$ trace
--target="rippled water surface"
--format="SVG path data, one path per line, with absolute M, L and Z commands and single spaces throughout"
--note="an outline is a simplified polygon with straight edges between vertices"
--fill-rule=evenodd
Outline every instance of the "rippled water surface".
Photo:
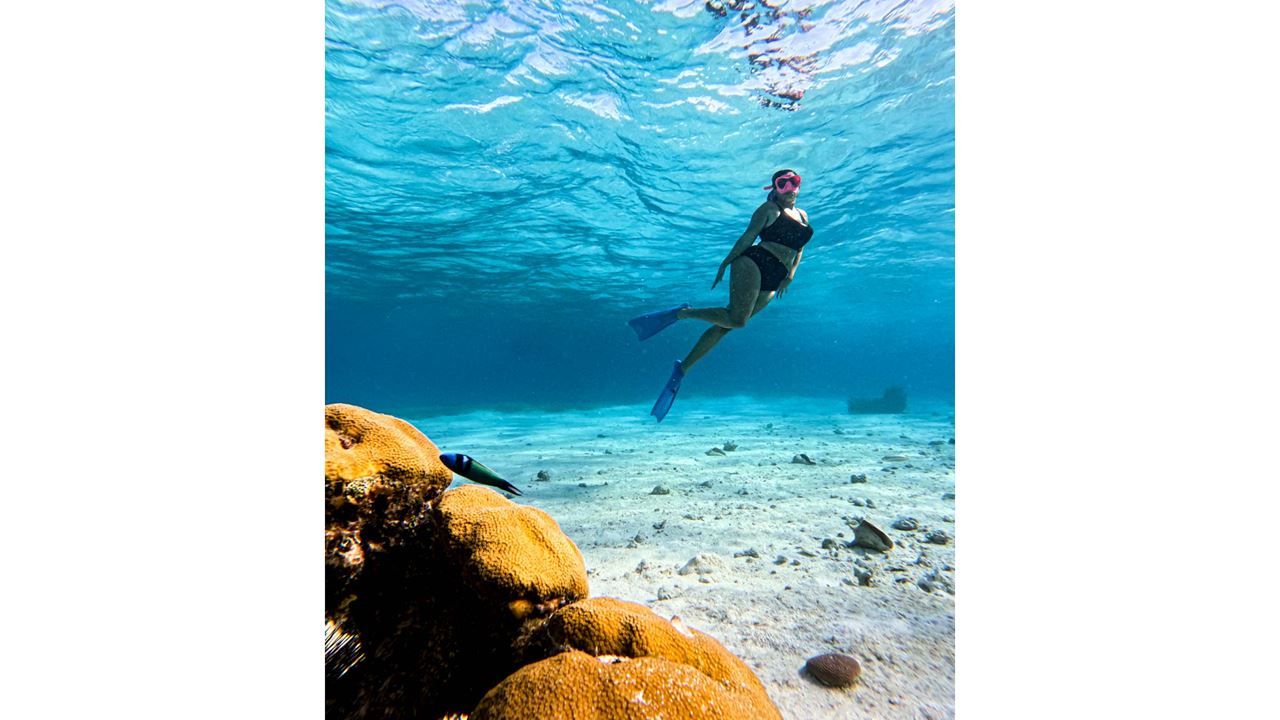
M 792 166 L 805 177 L 799 201 L 817 230 L 790 292 L 726 340 L 695 370 L 681 396 L 745 393 L 848 396 L 902 383 L 919 396 L 951 397 L 954 343 L 954 12 L 951 2 L 717 1 L 510 2 L 329 0 L 326 15 L 326 399 L 390 407 L 514 403 L 540 405 L 639 401 L 655 396 L 673 357 L 684 356 L 703 326 L 684 322 L 641 346 L 624 324 L 633 314 L 679 302 L 724 305 L 727 286 L 709 289 L 716 267 L 747 223 L 774 169 Z

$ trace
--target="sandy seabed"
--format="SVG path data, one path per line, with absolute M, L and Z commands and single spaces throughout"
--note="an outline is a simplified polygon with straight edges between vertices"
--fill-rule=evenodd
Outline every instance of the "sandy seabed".
M 445 452 L 465 452 L 496 471 L 526 493 L 515 500 L 547 511 L 585 555 L 592 596 L 609 596 L 640 603 L 709 634 L 752 666 L 785 718 L 881 718 L 931 720 L 954 717 L 954 418 L 952 406 L 915 403 L 901 415 L 850 415 L 839 401 L 806 399 L 682 398 L 661 425 L 648 416 L 649 405 L 560 412 L 472 413 L 411 420 Z M 830 689 L 801 672 L 808 657 L 829 652 L 847 653 L 863 663 L 862 679 L 854 689 Z M 886 554 L 846 546 L 857 518 L 866 518 L 887 532 L 896 546 Z M 917 530 L 894 529 L 900 518 L 914 518 Z M 925 539 L 937 529 L 947 534 L 945 545 Z M 813 461 L 813 465 L 792 462 L 801 453 Z M 853 475 L 866 475 L 866 482 L 851 483 Z

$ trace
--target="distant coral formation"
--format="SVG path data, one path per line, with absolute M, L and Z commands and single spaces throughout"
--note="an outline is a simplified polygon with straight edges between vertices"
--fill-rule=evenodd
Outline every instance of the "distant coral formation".
M 880 398 L 849 398 L 848 403 L 848 412 L 855 414 L 893 414 L 905 412 L 907 404 L 906 392 L 904 388 L 896 386 L 885 389 Z
M 710 637 L 660 617 L 643 606 L 609 598 L 590 598 L 583 555 L 546 512 L 514 503 L 488 488 L 468 484 L 445 492 L 453 478 L 432 441 L 407 422 L 348 404 L 326 407 L 326 715 L 331 718 L 377 718 L 434 719 L 469 714 L 475 720 L 510 718 L 533 720 L 566 717 L 600 720 L 664 717 L 781 719 L 760 682 L 747 666 Z

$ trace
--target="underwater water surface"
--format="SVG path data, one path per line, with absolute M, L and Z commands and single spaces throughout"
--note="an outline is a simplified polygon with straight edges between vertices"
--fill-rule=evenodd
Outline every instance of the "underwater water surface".
M 718 265 L 745 227 L 773 171 L 789 166 L 805 177 L 799 200 L 816 231 L 789 292 L 719 344 L 688 376 L 671 416 L 696 411 L 700 400 L 735 396 L 834 399 L 877 395 L 889 385 L 904 386 L 912 400 L 950 402 L 954 385 L 954 11 L 952 2 L 684 0 L 584 2 L 327 0 L 326 22 L 326 402 L 348 402 L 416 417 L 485 408 L 568 408 L 651 403 L 676 358 L 683 357 L 707 325 L 690 319 L 641 344 L 625 323 L 633 315 L 682 302 L 708 307 L 727 303 L 728 282 L 709 289 Z

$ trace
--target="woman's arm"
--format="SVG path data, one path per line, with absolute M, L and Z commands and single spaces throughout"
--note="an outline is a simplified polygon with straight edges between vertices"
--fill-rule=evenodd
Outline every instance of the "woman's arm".
M 748 248 L 763 229 L 768 220 L 768 204 L 762 204 L 754 212 L 747 228 L 735 243 L 720 265 L 711 287 L 714 288 L 721 280 L 727 267 L 743 252 Z
M 722 267 L 728 266 L 734 259 L 749 247 L 764 228 L 768 220 L 768 204 L 761 204 L 753 214 L 747 228 L 742 235 L 738 238 L 733 247 L 722 262 Z
M 777 294 L 780 295 L 784 293 L 787 287 L 794 278 L 804 252 L 803 247 L 799 250 L 798 250 L 793 263 L 787 277 L 780 282 Z

